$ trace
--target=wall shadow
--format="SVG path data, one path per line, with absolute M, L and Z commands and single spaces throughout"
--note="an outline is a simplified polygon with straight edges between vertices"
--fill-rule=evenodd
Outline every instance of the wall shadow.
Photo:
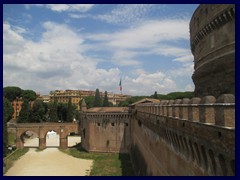
M 121 162 L 122 177 L 123 176 L 133 176 L 135 175 L 132 164 L 130 157 L 130 155 L 126 153 L 119 153 L 119 159 Z

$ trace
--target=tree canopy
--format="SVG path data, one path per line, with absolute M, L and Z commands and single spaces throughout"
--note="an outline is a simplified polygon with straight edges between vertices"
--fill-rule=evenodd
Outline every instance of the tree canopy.
M 23 104 L 22 102 L 22 106 L 21 110 L 19 114 L 19 116 L 17 120 L 18 123 L 26 123 L 30 121 L 30 105 L 28 100 L 24 100 Z
M 171 100 L 180 99 L 187 98 L 192 99 L 190 98 L 194 97 L 194 92 L 187 91 L 185 92 L 172 92 L 165 95 L 163 94 L 157 94 L 158 99 L 167 100 Z M 155 94 L 151 96 L 152 97 L 156 96 L 155 95 Z
M 22 96 L 24 100 L 33 101 L 37 98 L 36 92 L 32 90 L 23 90 L 22 92 Z
M 39 100 L 35 100 L 37 101 L 34 101 L 33 107 L 31 111 L 30 112 L 30 117 L 29 122 L 45 122 L 46 120 L 46 115 L 45 117 L 46 111 L 46 109 L 44 104 L 43 101 Z
M 3 96 L 9 100 L 11 102 L 17 98 L 17 97 L 21 97 L 22 95 L 22 89 L 18 87 L 12 86 L 7 86 L 9 87 L 4 87 L 3 90 Z
M 3 90 L 3 96 L 9 100 L 10 102 L 14 101 L 17 97 L 23 97 L 24 100 L 33 101 L 37 98 L 36 92 L 32 90 L 24 90 L 18 87 L 12 86 L 7 86 L 9 87 L 4 87 Z

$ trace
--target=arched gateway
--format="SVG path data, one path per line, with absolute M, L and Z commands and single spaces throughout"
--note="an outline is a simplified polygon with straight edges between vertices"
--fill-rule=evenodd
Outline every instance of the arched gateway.
M 47 132 L 52 131 L 52 130 L 56 132 L 60 135 L 60 144 L 59 148 L 64 149 L 66 149 L 68 146 L 68 136 L 70 132 L 78 133 L 78 124 L 76 123 L 17 123 L 16 126 L 16 147 L 19 148 L 23 148 L 24 146 L 24 144 L 21 137 L 26 131 L 32 131 L 38 134 L 39 140 L 39 148 L 42 149 L 46 148 L 46 138 Z

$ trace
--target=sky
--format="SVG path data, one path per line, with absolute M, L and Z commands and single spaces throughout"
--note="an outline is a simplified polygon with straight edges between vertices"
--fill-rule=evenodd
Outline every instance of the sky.
M 23 89 L 31 89 L 43 95 L 55 90 L 77 89 L 80 90 L 96 90 L 97 88 L 102 92 L 106 91 L 118 94 L 120 93 L 119 83 L 121 78 L 122 89 L 122 93 L 134 96 L 137 95 L 152 95 L 156 90 L 158 94 L 165 94 L 178 91 L 194 91 L 194 85 L 191 77 L 193 73 L 194 69 L 193 57 L 191 53 L 190 46 L 189 23 L 192 15 L 198 5 L 196 4 L 166 4 L 62 4 L 20 4 L 16 5 L 12 4 L 5 4 L 3 7 L 3 86 L 17 86 Z

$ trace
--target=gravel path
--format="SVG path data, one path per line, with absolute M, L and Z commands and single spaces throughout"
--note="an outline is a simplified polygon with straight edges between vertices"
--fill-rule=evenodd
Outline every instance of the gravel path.
M 38 152 L 36 152 L 36 148 L 29 148 L 31 149 L 27 153 L 14 163 L 14 166 L 8 170 L 8 172 L 4 175 L 9 176 L 84 176 L 89 174 L 93 161 L 91 160 L 87 160 L 83 159 L 75 158 L 64 153 L 60 151 L 56 148 L 48 148 L 42 151 Z
M 46 149 L 42 151 L 36 152 L 36 148 L 30 148 L 29 151 L 18 160 L 14 163 L 13 168 L 12 166 L 4 176 L 84 176 L 89 174 L 92 166 L 93 160 L 88 160 L 76 158 L 66 154 L 58 150 L 58 148 L 50 148 L 46 148 Z M 59 136 L 58 135 L 47 138 L 47 146 L 59 146 Z M 31 139 L 26 139 L 25 146 L 34 147 L 38 146 L 38 138 Z M 72 146 L 81 141 L 80 137 L 68 137 L 68 147 Z

